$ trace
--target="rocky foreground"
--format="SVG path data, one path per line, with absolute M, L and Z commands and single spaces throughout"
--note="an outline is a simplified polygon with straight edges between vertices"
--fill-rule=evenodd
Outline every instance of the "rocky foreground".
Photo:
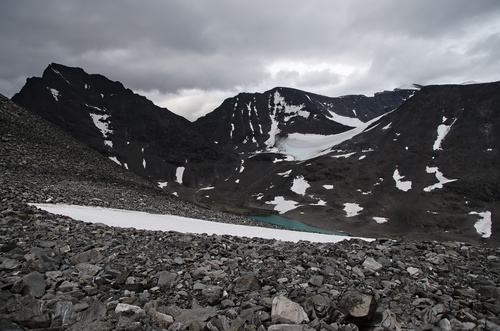
M 114 228 L 97 224 L 90 224 L 47 213 L 19 202 L 5 201 L 1 203 L 0 257 L 0 330 L 41 329 L 70 330 L 363 330 L 500 330 L 500 249 L 475 246 L 456 242 L 441 243 L 382 240 L 371 242 L 351 240 L 335 244 L 293 243 L 269 240 L 220 236 L 197 235 Z

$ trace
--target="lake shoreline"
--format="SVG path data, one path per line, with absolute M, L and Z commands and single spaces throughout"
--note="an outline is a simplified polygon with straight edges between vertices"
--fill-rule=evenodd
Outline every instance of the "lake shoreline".
M 280 226 L 289 229 L 308 232 L 327 234 L 335 235 L 339 235 L 349 237 L 349 235 L 345 233 L 336 231 L 332 231 L 319 228 L 311 226 L 297 220 L 276 215 L 264 215 L 266 216 L 258 215 L 245 215 L 245 217 L 249 218 L 263 222 Z

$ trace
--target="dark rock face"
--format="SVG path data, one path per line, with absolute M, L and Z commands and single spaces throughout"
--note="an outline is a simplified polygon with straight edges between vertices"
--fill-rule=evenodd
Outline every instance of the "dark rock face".
M 125 88 L 121 83 L 112 81 L 100 75 L 90 75 L 79 68 L 72 68 L 53 63 L 44 71 L 42 78 L 29 78 L 21 91 L 11 99 L 18 104 L 36 113 L 67 131 L 78 140 L 107 156 L 131 171 L 153 182 L 175 182 L 177 167 L 186 167 L 186 177 L 183 183 L 189 186 L 196 186 L 229 169 L 232 159 L 212 142 L 200 135 L 186 119 L 171 112 L 167 109 L 156 106 L 149 100 Z

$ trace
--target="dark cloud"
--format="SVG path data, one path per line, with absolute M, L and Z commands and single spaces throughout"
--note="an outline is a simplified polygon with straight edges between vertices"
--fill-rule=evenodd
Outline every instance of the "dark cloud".
M 497 0 L 427 0 L 391 1 L 348 0 L 338 1 L 258 0 L 245 2 L 226 0 L 199 1 L 189 0 L 110 0 L 106 1 L 88 0 L 29 0 L 23 1 L 5 0 L 0 14 L 0 93 L 10 96 L 19 91 L 27 77 L 38 76 L 50 62 L 82 67 L 89 73 L 100 73 L 150 97 L 156 102 L 191 119 L 209 110 L 208 106 L 223 102 L 216 99 L 244 91 L 261 91 L 277 86 L 288 86 L 330 95 L 354 93 L 369 93 L 392 88 L 404 83 L 457 83 L 470 80 L 490 81 L 499 79 L 494 69 L 498 68 L 500 55 L 500 7 Z

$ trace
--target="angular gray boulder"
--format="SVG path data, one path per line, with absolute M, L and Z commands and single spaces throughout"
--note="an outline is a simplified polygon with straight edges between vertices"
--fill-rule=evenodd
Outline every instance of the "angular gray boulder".
M 272 304 L 272 309 L 271 313 L 272 323 L 277 322 L 293 324 L 300 324 L 304 322 L 309 322 L 309 319 L 303 308 L 298 304 L 287 298 L 281 295 L 274 298 Z

